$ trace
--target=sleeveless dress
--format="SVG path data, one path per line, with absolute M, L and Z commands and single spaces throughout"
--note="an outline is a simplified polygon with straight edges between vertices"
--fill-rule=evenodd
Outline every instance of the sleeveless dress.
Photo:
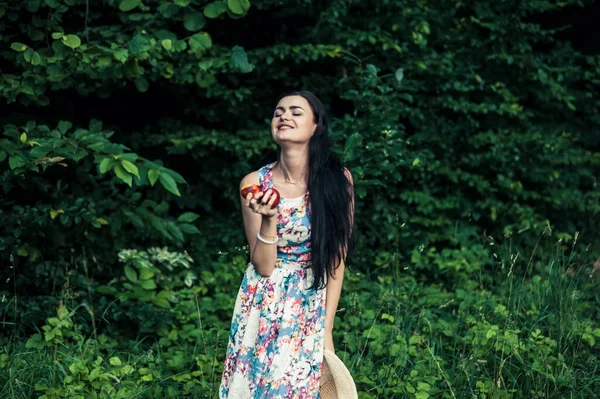
M 325 322 L 325 289 L 317 290 L 310 289 L 312 281 L 310 236 L 311 232 L 311 217 L 310 202 L 307 194 L 297 198 L 281 198 L 278 206 L 277 235 L 277 257 L 275 269 L 270 277 L 262 277 L 256 272 L 252 263 L 248 264 L 235 304 L 221 385 L 219 391 L 219 398 L 242 399 L 320 399 L 319 387 L 323 357 Z M 259 183 L 263 191 L 272 187 L 272 170 L 274 163 L 259 168 Z

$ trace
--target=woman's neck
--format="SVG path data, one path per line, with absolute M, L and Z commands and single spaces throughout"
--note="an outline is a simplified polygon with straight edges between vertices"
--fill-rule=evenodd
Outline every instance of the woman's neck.
M 308 152 L 306 148 L 306 151 L 299 150 L 295 151 L 283 151 L 281 152 L 279 161 L 276 166 L 281 177 L 286 182 L 292 184 L 298 184 L 306 181 L 308 173 Z

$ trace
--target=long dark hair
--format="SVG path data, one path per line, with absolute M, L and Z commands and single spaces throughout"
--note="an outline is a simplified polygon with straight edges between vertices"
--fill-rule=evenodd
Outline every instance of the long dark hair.
M 313 94 L 306 91 L 295 91 L 281 96 L 278 101 L 285 97 L 292 96 L 300 96 L 307 100 L 312 110 L 317 127 L 309 142 L 308 179 L 307 185 L 311 209 L 311 255 L 314 280 L 311 289 L 322 289 L 326 287 L 326 281 L 325 276 L 331 276 L 333 272 L 342 262 L 346 262 L 354 247 L 352 205 L 353 189 L 346 175 L 345 170 L 337 154 L 333 152 L 329 134 L 328 116 L 323 103 Z M 280 151 L 278 148 L 277 161 L 280 162 Z

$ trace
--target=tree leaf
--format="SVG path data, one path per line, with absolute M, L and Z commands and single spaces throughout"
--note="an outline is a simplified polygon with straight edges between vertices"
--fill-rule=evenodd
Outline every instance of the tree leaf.
M 141 4 L 141 0 L 122 0 L 119 6 L 119 9 L 124 12 L 127 12 L 132 10 L 139 6 Z
M 18 156 L 19 155 L 15 155 L 10 157 L 9 158 L 9 166 L 11 170 L 13 170 L 17 168 L 25 165 L 25 162 L 22 157 Z
M 227 0 L 227 5 L 230 11 L 234 14 L 239 15 L 243 15 L 249 10 L 250 6 L 250 2 L 247 0 Z
M 227 5 L 222 1 L 213 1 L 215 2 L 209 4 L 205 6 L 204 10 L 204 14 L 207 18 L 211 18 L 213 19 L 218 17 L 224 13 L 227 9 Z
M 171 39 L 163 39 L 161 42 L 161 44 L 165 50 L 169 51 L 172 49 L 173 45 L 173 44 Z
M 150 169 L 148 173 L 148 178 L 152 186 L 154 186 L 160 175 L 160 170 L 156 169 Z
M 25 143 L 27 140 L 27 135 L 24 131 L 20 136 L 20 141 L 21 143 Z
M 34 51 L 32 48 L 27 48 L 24 53 L 24 57 L 25 61 L 30 62 L 32 62 L 31 61 Z
M 204 33 L 197 33 L 190 37 L 189 42 L 190 47 L 192 51 L 197 52 L 201 52 L 210 49 L 212 46 L 212 39 L 208 34 L 203 32 Z
M 71 34 L 62 37 L 62 43 L 66 46 L 71 48 L 74 49 L 80 46 L 81 44 L 81 40 L 77 35 Z
M 113 53 L 114 58 L 123 63 L 125 63 L 127 60 L 129 56 L 129 52 L 127 49 L 121 48 L 116 50 Z
M 245 73 L 251 72 L 254 68 L 254 66 L 248 62 L 247 55 L 244 50 L 242 46 L 234 46 L 230 58 L 230 65 L 232 69 L 240 72 Z
M 138 276 L 135 270 L 131 267 L 127 265 L 124 268 L 124 273 L 127 279 L 132 282 L 134 283 L 138 281 Z
M 114 171 L 117 177 L 127 184 L 131 187 L 132 187 L 132 175 L 127 172 L 122 165 L 123 164 L 116 164 L 114 168 Z
M 146 280 L 141 282 L 141 287 L 146 290 L 152 290 L 156 289 L 157 286 L 154 280 Z
M 177 196 L 181 196 L 176 183 L 172 177 L 167 174 L 161 173 L 159 176 L 160 183 L 169 191 Z
M 187 30 L 192 31 L 197 31 L 203 28 L 206 24 L 206 20 L 203 14 L 199 12 L 193 12 L 185 14 L 184 19 L 184 26 Z
M 40 54 L 36 51 L 35 51 L 32 56 L 31 61 L 30 61 L 32 65 L 37 65 L 41 64 L 41 59 L 42 61 Z
M 183 223 L 179 224 L 179 227 L 182 232 L 186 234 L 200 234 L 200 232 L 197 227 L 191 224 L 187 223 Z
M 404 69 L 402 68 L 398 68 L 395 73 L 395 77 L 399 83 L 401 83 L 404 77 Z
M 60 209 L 57 210 L 51 209 L 50 212 L 51 219 L 54 220 L 58 214 L 64 214 L 64 210 Z
M 12 49 L 18 52 L 22 52 L 26 50 L 28 47 L 28 46 L 22 43 L 18 42 L 13 42 L 11 45 L 11 49 Z
M 184 7 L 188 6 L 191 2 L 193 0 L 174 0 L 174 4 L 180 6 L 180 7 Z
M 191 223 L 198 219 L 199 217 L 199 215 L 191 212 L 188 212 L 181 214 L 177 219 L 178 222 Z
M 140 269 L 140 273 L 139 278 L 141 280 L 147 280 L 153 277 L 154 276 L 154 272 L 150 269 L 146 267 Z
M 70 130 L 73 125 L 72 122 L 68 121 L 60 121 L 57 127 L 60 132 L 64 134 Z
M 110 170 L 115 164 L 115 160 L 112 158 L 104 158 L 101 162 L 99 166 L 99 170 L 101 174 L 103 174 Z
M 163 308 L 170 309 L 171 307 L 170 303 L 165 299 L 156 297 L 157 298 L 153 298 L 152 301 L 154 304 Z M 152 376 L 152 374 L 148 374 L 147 376 Z
M 122 364 L 121 360 L 117 357 L 112 357 L 109 359 L 109 363 L 114 366 L 121 366 Z
M 149 85 L 148 80 L 143 77 L 139 77 L 135 79 L 134 83 L 138 91 L 144 93 L 148 91 Z
M 128 42 L 128 50 L 130 54 L 135 55 L 148 51 L 150 48 L 150 44 L 148 39 L 141 34 L 137 34 Z

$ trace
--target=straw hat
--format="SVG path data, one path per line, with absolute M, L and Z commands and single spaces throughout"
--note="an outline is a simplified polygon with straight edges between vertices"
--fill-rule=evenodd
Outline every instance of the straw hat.
M 350 373 L 344 364 L 335 353 L 329 350 L 325 350 L 324 354 L 321 377 L 320 390 L 321 399 L 358 399 L 356 387 L 354 382 Z

